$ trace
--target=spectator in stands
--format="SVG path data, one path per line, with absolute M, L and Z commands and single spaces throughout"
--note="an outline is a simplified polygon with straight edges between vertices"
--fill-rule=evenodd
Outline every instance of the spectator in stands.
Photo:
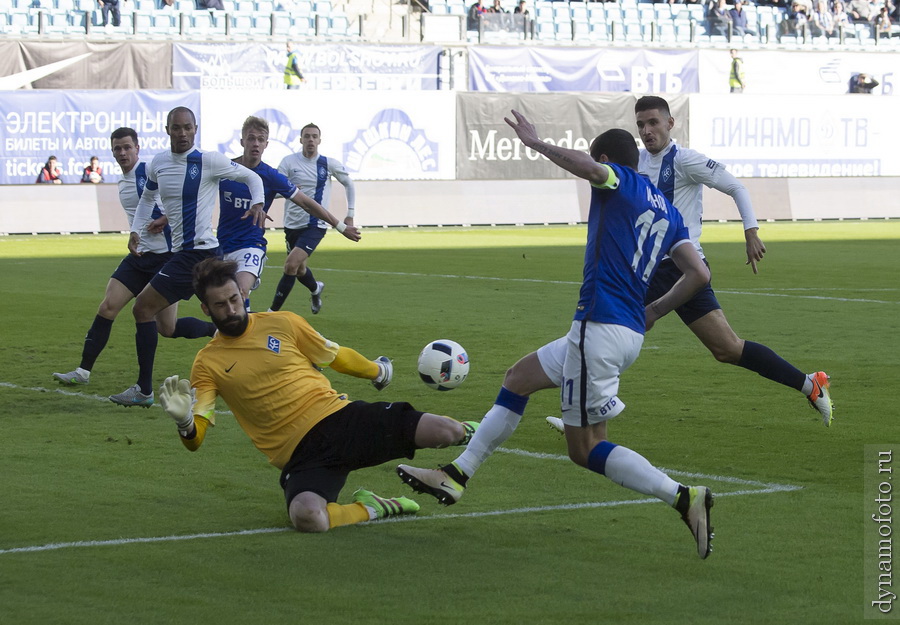
M 518 4 L 515 8 L 513 12 L 515 14 L 520 14 L 525 17 L 529 17 L 529 11 L 526 7 L 526 0 L 519 0 Z
M 224 11 L 224 5 L 222 0 L 197 0 L 198 4 L 201 9 L 218 10 Z
M 756 35 L 756 31 L 749 28 L 747 17 L 743 10 L 743 4 L 742 0 L 735 0 L 734 7 L 728 12 L 732 25 L 732 34 L 742 37 L 744 34 Z
M 875 30 L 878 38 L 891 38 L 891 26 L 892 24 L 888 7 L 886 6 L 882 6 L 878 15 L 875 20 Z
M 743 65 L 743 60 L 739 57 L 736 49 L 731 49 L 730 52 L 732 60 L 729 75 L 729 84 L 731 93 L 742 93 L 745 86 L 745 81 Z
M 62 184 L 62 171 L 57 162 L 57 157 L 51 154 L 38 176 L 36 182 L 37 183 Z
M 825 0 L 819 0 L 815 9 L 811 13 L 808 26 L 813 37 L 832 37 L 834 34 L 834 16 L 828 9 Z
M 301 71 L 296 53 L 292 52 L 292 44 L 287 41 L 286 46 L 287 57 L 284 72 L 284 81 L 286 89 L 299 89 L 301 83 L 306 81 Z
M 871 94 L 872 90 L 880 84 L 876 79 L 870 75 L 863 73 L 859 73 L 852 76 L 850 80 L 850 84 L 849 93 Z
M 728 9 L 726 7 L 726 0 L 710 0 L 707 9 L 707 19 L 709 35 L 714 36 L 728 36 L 730 20 Z
M 467 16 L 467 30 L 478 30 L 481 18 L 481 17 L 486 11 L 486 10 L 482 3 L 482 0 L 476 0 L 476 2 L 470 6 Z
M 91 183 L 98 184 L 103 182 L 102 168 L 100 167 L 98 156 L 92 156 L 90 160 L 90 164 L 84 168 L 81 183 Z
M 790 9 L 781 23 L 781 35 L 801 35 L 808 22 L 808 14 L 806 5 L 795 0 L 792 4 Z
M 119 27 L 121 22 L 119 6 L 119 0 L 98 0 L 98 4 L 101 9 L 103 22 L 102 26 L 106 27 L 109 22 L 109 15 L 112 14 L 112 25 L 115 27 Z
M 872 6 L 868 0 L 850 0 L 846 8 L 851 22 L 854 23 L 870 23 L 873 16 Z
M 508 11 L 501 6 L 501 0 L 493 0 L 493 5 L 486 12 L 493 13 L 508 13 Z
M 833 32 L 835 36 L 839 35 L 841 30 L 849 27 L 850 23 L 849 15 L 847 14 L 845 4 L 839 0 L 835 0 L 833 7 L 834 28 Z

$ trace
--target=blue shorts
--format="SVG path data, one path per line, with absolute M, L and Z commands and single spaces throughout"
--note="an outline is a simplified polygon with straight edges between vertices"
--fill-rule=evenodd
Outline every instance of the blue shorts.
M 321 496 L 328 502 L 335 502 L 350 472 L 357 469 L 374 466 L 403 457 L 413 459 L 416 448 L 415 433 L 423 413 L 404 402 L 372 402 L 354 401 L 317 423 L 301 440 L 283 469 L 280 480 L 288 507 L 295 496 L 302 492 L 313 492 Z
M 316 226 L 297 229 L 293 229 L 285 228 L 285 235 L 287 251 L 289 254 L 295 246 L 305 250 L 308 256 L 312 254 L 325 235 L 326 229 L 320 228 Z
M 173 255 L 150 281 L 150 285 L 165 298 L 171 304 L 181 300 L 189 300 L 194 294 L 192 280 L 194 267 L 200 262 L 207 258 L 216 256 L 219 248 L 209 249 L 182 250 L 173 254 Z
M 722 309 L 709 282 L 703 287 L 686 303 L 675 310 L 685 325 L 689 325 L 712 311 Z M 660 262 L 656 272 L 649 286 L 645 300 L 646 306 L 667 293 L 683 274 L 677 267 L 672 259 L 668 258 Z M 704 262 L 708 268 L 708 263 L 704 258 Z
M 123 259 L 111 277 L 124 285 L 136 297 L 173 255 L 172 251 L 163 254 L 145 253 L 141 256 L 130 254 Z

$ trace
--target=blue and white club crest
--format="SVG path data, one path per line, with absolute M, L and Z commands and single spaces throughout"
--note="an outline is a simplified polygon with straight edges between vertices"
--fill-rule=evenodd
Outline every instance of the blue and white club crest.
M 195 164 L 194 164 L 189 168 L 188 172 L 191 179 L 196 179 L 200 172 L 200 168 Z
M 671 166 L 666 166 L 662 173 L 662 179 L 664 180 L 668 180 L 672 177 L 673 173 Z
M 146 176 L 141 176 L 136 178 L 136 185 L 139 196 L 143 194 L 144 189 L 146 182 Z
M 280 340 L 270 335 L 267 339 L 267 348 L 277 354 L 280 353 L 280 344 L 281 344 Z

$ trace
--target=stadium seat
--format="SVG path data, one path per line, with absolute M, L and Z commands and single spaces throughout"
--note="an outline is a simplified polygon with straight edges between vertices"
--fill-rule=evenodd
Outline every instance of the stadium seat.
M 275 11 L 275 5 L 273 0 L 256 0 L 255 5 L 255 10 L 258 16 L 259 15 L 267 16 L 271 14 Z
M 296 37 L 305 38 L 312 37 L 315 33 L 314 23 L 312 18 L 308 16 L 292 16 L 291 36 Z
M 287 12 L 276 11 L 271 14 L 273 36 L 284 37 L 289 35 L 290 33 L 292 22 L 290 15 Z
M 179 12 L 186 13 L 191 13 L 195 10 L 196 6 L 194 0 L 177 0 L 175 6 L 175 10 Z
M 250 35 L 253 24 L 251 16 L 243 14 L 235 14 L 230 16 L 230 31 L 232 35 Z
M 315 14 L 320 15 L 329 16 L 332 11 L 332 3 L 328 0 L 317 0 L 313 5 Z

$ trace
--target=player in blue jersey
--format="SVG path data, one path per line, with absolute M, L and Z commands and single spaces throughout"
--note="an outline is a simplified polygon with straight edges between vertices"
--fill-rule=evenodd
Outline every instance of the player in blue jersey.
M 738 208 L 743 224 L 746 243 L 747 262 L 755 274 L 766 250 L 758 235 L 758 226 L 747 189 L 724 166 L 700 153 L 675 144 L 670 135 L 675 123 L 666 100 L 657 96 L 643 96 L 635 104 L 636 125 L 645 148 L 641 151 L 638 170 L 648 176 L 680 210 L 690 231 L 692 243 L 702 256 L 702 249 L 699 241 L 702 225 L 702 194 L 704 185 L 730 195 Z M 805 394 L 811 405 L 819 411 L 825 426 L 830 426 L 833 410 L 827 373 L 821 371 L 805 374 L 767 346 L 740 338 L 730 326 L 711 287 L 707 286 L 675 312 L 719 362 L 737 365 Z M 681 275 L 668 259 L 664 259 L 648 292 L 651 298 L 667 290 Z
M 265 266 L 267 241 L 264 236 L 264 230 L 246 218 L 246 212 L 251 202 L 249 188 L 244 184 L 224 179 L 219 186 L 220 215 L 217 234 L 220 244 L 220 254 L 227 260 L 235 261 L 238 265 L 237 278 L 246 308 L 250 312 L 249 293 L 259 286 L 261 273 Z M 265 197 L 263 209 L 267 213 L 276 195 L 280 195 L 331 226 L 351 241 L 360 241 L 360 235 L 357 229 L 340 221 L 319 204 L 306 195 L 281 173 L 262 161 L 262 155 L 268 143 L 269 129 L 268 122 L 260 117 L 250 116 L 244 122 L 241 133 L 242 155 L 233 160 L 258 174 L 262 179 L 265 190 Z
M 693 533 L 701 559 L 710 554 L 712 530 L 708 520 L 713 496 L 705 486 L 687 487 L 672 480 L 638 453 L 608 440 L 606 423 L 625 408 L 617 393 L 620 376 L 637 358 L 645 332 L 660 317 L 685 302 L 710 279 L 708 270 L 692 245 L 681 216 L 656 187 L 636 172 L 638 151 L 631 133 L 620 129 L 607 130 L 592 142 L 590 154 L 541 142 L 533 125 L 515 110 L 514 120 L 506 119 L 524 145 L 570 172 L 591 182 L 592 189 L 582 286 L 570 333 L 522 359 L 509 371 L 495 403 L 470 441 L 467 451 L 454 462 L 432 471 L 399 464 L 398 475 L 416 490 L 433 495 L 446 505 L 457 502 L 478 466 L 515 430 L 529 397 L 516 392 L 518 375 L 544 381 L 542 388 L 562 387 L 561 404 L 569 457 L 577 464 L 630 489 L 659 498 L 675 508 Z M 645 308 L 644 296 L 662 255 L 669 254 L 684 275 L 672 288 Z M 562 367 L 557 366 L 561 347 Z
M 86 335 L 80 365 L 75 370 L 65 373 L 53 373 L 53 377 L 64 385 L 88 385 L 94 364 L 107 343 L 114 320 L 127 303 L 138 295 L 158 271 L 171 257 L 171 233 L 158 207 L 154 206 L 151 216 L 154 220 L 142 236 L 138 255 L 130 254 L 123 259 L 107 284 L 105 295 L 92 324 Z M 135 211 L 147 180 L 147 163 L 139 159 L 140 148 L 136 130 L 122 126 L 111 133 L 111 152 L 124 173 L 118 183 L 119 198 L 130 226 L 133 222 Z M 212 323 L 189 317 L 177 319 L 177 302 L 157 313 L 156 320 L 159 333 L 167 337 L 194 337 L 197 327 L 206 328 L 205 336 L 211 336 L 215 329 Z M 154 234 L 157 225 L 162 229 Z
M 308 259 L 324 236 L 328 225 L 287 199 L 285 203 L 284 226 L 288 255 L 284 267 L 284 274 L 278 284 L 274 298 L 269 310 L 274 311 L 280 310 L 294 286 L 295 278 L 311 292 L 311 312 L 317 315 L 322 305 L 322 294 L 325 284 L 316 280 L 307 264 Z M 318 147 L 321 141 L 321 130 L 314 124 L 308 124 L 301 129 L 302 152 L 285 156 L 278 169 L 307 195 L 326 208 L 329 206 L 332 176 L 346 188 L 348 208 L 344 223 L 348 226 L 354 226 L 355 202 L 355 188 L 343 165 L 338 160 L 318 154 Z
M 120 393 L 109 397 L 118 405 L 150 407 L 153 403 L 152 376 L 157 343 L 157 314 L 174 303 L 193 296 L 192 268 L 203 259 L 216 255 L 219 244 L 213 232 L 212 219 L 219 182 L 224 178 L 246 183 L 251 192 L 252 204 L 247 212 L 258 226 L 263 226 L 266 216 L 263 210 L 264 188 L 258 175 L 221 154 L 196 150 L 193 145 L 198 126 L 193 112 L 185 107 L 176 107 L 168 113 L 166 128 L 170 141 L 170 150 L 156 155 L 147 168 L 147 181 L 135 213 L 129 240 L 129 250 L 138 257 L 144 230 L 158 199 L 163 207 L 171 230 L 173 255 L 137 296 L 133 309 L 136 326 L 135 340 L 139 372 L 137 383 Z M 196 336 L 209 336 L 205 321 L 194 328 Z

